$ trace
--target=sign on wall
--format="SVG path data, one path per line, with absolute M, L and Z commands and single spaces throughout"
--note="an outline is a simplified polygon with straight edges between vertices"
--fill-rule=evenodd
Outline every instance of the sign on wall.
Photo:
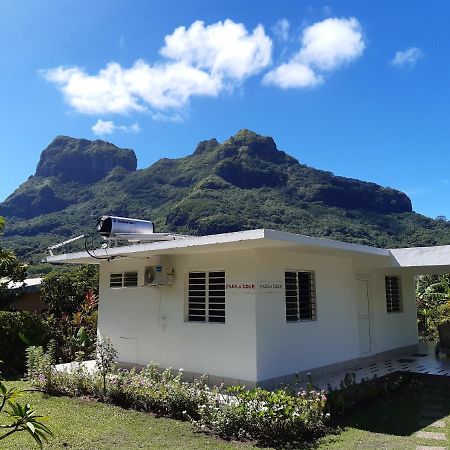
M 278 280 L 274 281 L 269 281 L 266 280 L 258 282 L 258 292 L 264 294 L 272 294 L 272 293 L 276 294 L 281 293 L 283 289 L 283 285 L 282 281 Z
M 267 280 L 263 280 L 256 283 L 252 282 L 242 281 L 230 282 L 226 283 L 226 290 L 230 292 L 253 294 L 257 291 L 262 294 L 276 294 L 281 293 L 283 289 L 283 285 L 282 281 L 278 280 L 273 281 Z
M 237 282 L 230 282 L 226 283 L 226 289 L 227 291 L 251 294 L 255 293 L 255 283 L 251 282 L 239 281 L 235 281 Z

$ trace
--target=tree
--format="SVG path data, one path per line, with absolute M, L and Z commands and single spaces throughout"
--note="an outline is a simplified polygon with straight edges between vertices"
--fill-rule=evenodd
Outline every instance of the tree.
M 64 315 L 71 315 L 79 310 L 84 301 L 88 292 L 98 294 L 98 283 L 99 281 L 97 268 L 89 265 L 75 268 L 65 272 L 59 271 L 51 272 L 44 277 L 41 287 L 41 299 L 58 318 Z
M 0 307 L 5 305 L 11 298 L 8 288 L 8 284 L 11 282 L 21 282 L 26 278 L 27 266 L 19 261 L 14 253 L 4 248 L 0 240 Z M 5 224 L 5 220 L 0 216 L 0 238 L 3 234 Z
M 433 341 L 437 340 L 437 325 L 442 322 L 449 320 L 450 290 L 450 275 L 422 275 L 417 278 L 416 286 L 417 302 L 418 326 L 421 339 L 425 341 Z

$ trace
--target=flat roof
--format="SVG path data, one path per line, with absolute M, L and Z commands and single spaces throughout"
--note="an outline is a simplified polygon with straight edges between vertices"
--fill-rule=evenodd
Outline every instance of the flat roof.
M 386 249 L 322 238 L 318 238 L 286 232 L 267 229 L 252 230 L 195 237 L 187 237 L 166 241 L 139 243 L 105 249 L 97 249 L 91 253 L 100 259 L 131 256 L 141 253 L 145 253 L 149 255 L 179 254 L 205 252 L 221 250 L 232 250 L 256 248 L 271 248 L 275 247 L 288 248 L 301 248 L 323 253 L 334 254 L 341 254 L 345 253 L 385 257 L 390 257 L 390 251 Z M 45 260 L 50 263 L 99 264 L 101 260 L 90 255 L 85 251 L 50 256 Z

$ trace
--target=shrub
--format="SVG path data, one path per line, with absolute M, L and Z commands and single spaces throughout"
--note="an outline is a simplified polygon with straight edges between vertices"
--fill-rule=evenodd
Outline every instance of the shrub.
M 16 433 L 24 431 L 30 435 L 38 445 L 42 448 L 43 441 L 47 441 L 48 436 L 53 436 L 52 432 L 46 425 L 42 423 L 45 418 L 37 414 L 28 403 L 23 405 L 16 401 L 16 398 L 21 396 L 24 392 L 15 387 L 7 388 L 2 381 L 1 372 L 0 373 L 0 414 L 5 414 L 9 423 L 0 425 L 0 429 L 4 431 L 0 436 L 0 441 L 4 440 Z
M 63 272 L 61 271 L 53 271 L 44 277 L 41 288 L 41 299 L 58 318 L 64 314 L 71 315 L 78 311 L 85 298 L 86 294 L 91 290 L 95 295 L 98 291 L 98 268 L 93 266 L 83 266 Z
M 49 341 L 50 330 L 43 317 L 37 314 L 29 312 L 18 312 L 0 311 L 0 341 L 2 345 L 0 347 L 0 360 L 4 361 L 5 365 L 9 374 L 22 374 L 25 369 L 25 350 L 28 345 L 44 345 Z
M 51 312 L 46 317 L 46 321 L 51 331 L 51 338 L 55 340 L 55 360 L 59 362 L 71 362 L 78 358 L 85 359 L 91 358 L 96 348 L 98 307 L 98 299 L 93 291 L 88 291 L 83 301 L 76 312 L 70 314 L 63 314 L 60 318 Z
M 216 433 L 222 437 L 255 440 L 262 444 L 285 445 L 313 439 L 324 433 L 328 416 L 325 411 L 326 398 L 323 392 L 308 389 L 297 395 L 287 389 L 271 392 L 259 388 L 248 391 L 241 387 L 231 388 L 223 393 L 220 387 L 209 388 L 204 377 L 190 383 L 183 380 L 183 371 L 174 372 L 170 369 L 161 371 L 156 364 L 151 363 L 140 372 L 112 368 L 105 373 L 99 371 L 89 372 L 82 363 L 76 365 L 71 372 L 56 371 L 49 363 L 50 359 L 42 349 L 33 349 L 28 352 L 29 377 L 34 385 L 51 393 L 76 396 L 90 396 L 124 407 L 179 419 L 193 421 L 199 428 Z
M 261 445 L 282 446 L 299 443 L 317 438 L 324 433 L 329 415 L 325 413 L 326 397 L 323 392 L 310 389 L 301 391 L 295 394 L 285 389 L 281 389 L 273 392 L 258 388 L 247 390 L 242 386 L 228 388 L 229 395 L 224 404 L 218 403 L 208 411 L 204 410 L 198 423 L 201 427 L 207 427 L 214 430 L 222 437 L 227 438 L 248 439 L 255 440 Z
M 328 398 L 327 407 L 332 417 L 339 417 L 354 410 L 361 405 L 377 399 L 389 396 L 398 391 L 406 387 L 416 388 L 417 383 L 411 375 L 403 374 L 393 374 L 378 378 L 376 376 L 372 379 L 366 378 L 357 383 L 355 374 L 347 373 L 341 382 L 339 388 L 334 388 L 329 384 L 327 397 Z

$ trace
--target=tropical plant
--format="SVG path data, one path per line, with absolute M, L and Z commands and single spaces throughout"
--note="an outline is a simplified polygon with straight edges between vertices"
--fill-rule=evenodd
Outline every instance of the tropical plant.
M 83 359 L 91 357 L 96 347 L 98 310 L 98 296 L 90 289 L 85 295 L 83 300 L 76 311 L 70 314 L 66 313 L 59 316 L 53 313 L 49 314 L 46 319 L 50 329 L 52 330 L 51 336 L 56 342 L 56 347 L 55 357 L 57 361 L 66 362 L 70 362 L 76 359 Z
M 25 350 L 30 345 L 47 345 L 54 331 L 50 326 L 42 315 L 25 311 L 0 311 L 0 358 L 5 364 L 5 371 L 9 375 L 22 375 L 25 368 Z
M 43 279 L 41 287 L 41 300 L 49 307 L 50 311 L 58 317 L 65 315 L 70 315 L 78 311 L 85 300 L 87 292 L 91 292 L 94 294 L 98 294 L 98 268 L 91 265 L 87 265 L 66 271 L 53 271 L 46 275 Z
M 437 326 L 441 323 L 450 321 L 450 275 L 422 275 L 417 278 L 416 287 L 418 322 L 418 326 L 420 338 L 425 341 L 435 341 L 438 339 Z
M 107 396 L 106 395 L 107 390 L 106 383 L 106 378 L 111 372 L 117 360 L 118 353 L 111 341 L 108 337 L 104 337 L 99 334 L 97 341 L 97 354 L 96 358 L 97 368 L 102 378 L 103 384 L 103 395 Z
M 15 400 L 23 394 L 24 390 L 20 390 L 15 387 L 8 388 L 0 379 L 0 413 L 5 413 L 7 418 L 8 423 L 4 424 L 0 424 L 0 429 L 6 431 L 0 435 L 0 441 L 4 440 L 16 433 L 25 431 L 32 437 L 37 444 L 41 447 L 48 437 L 53 435 L 52 431 L 43 423 L 46 418 L 37 414 L 27 402 L 24 406 Z
M 0 240 L 0 308 L 6 306 L 13 297 L 11 293 L 8 289 L 8 284 L 11 282 L 19 282 L 25 279 L 27 271 L 27 266 L 21 263 L 13 252 L 5 249 Z M 5 224 L 5 220 L 0 216 L 0 238 L 3 234 Z

